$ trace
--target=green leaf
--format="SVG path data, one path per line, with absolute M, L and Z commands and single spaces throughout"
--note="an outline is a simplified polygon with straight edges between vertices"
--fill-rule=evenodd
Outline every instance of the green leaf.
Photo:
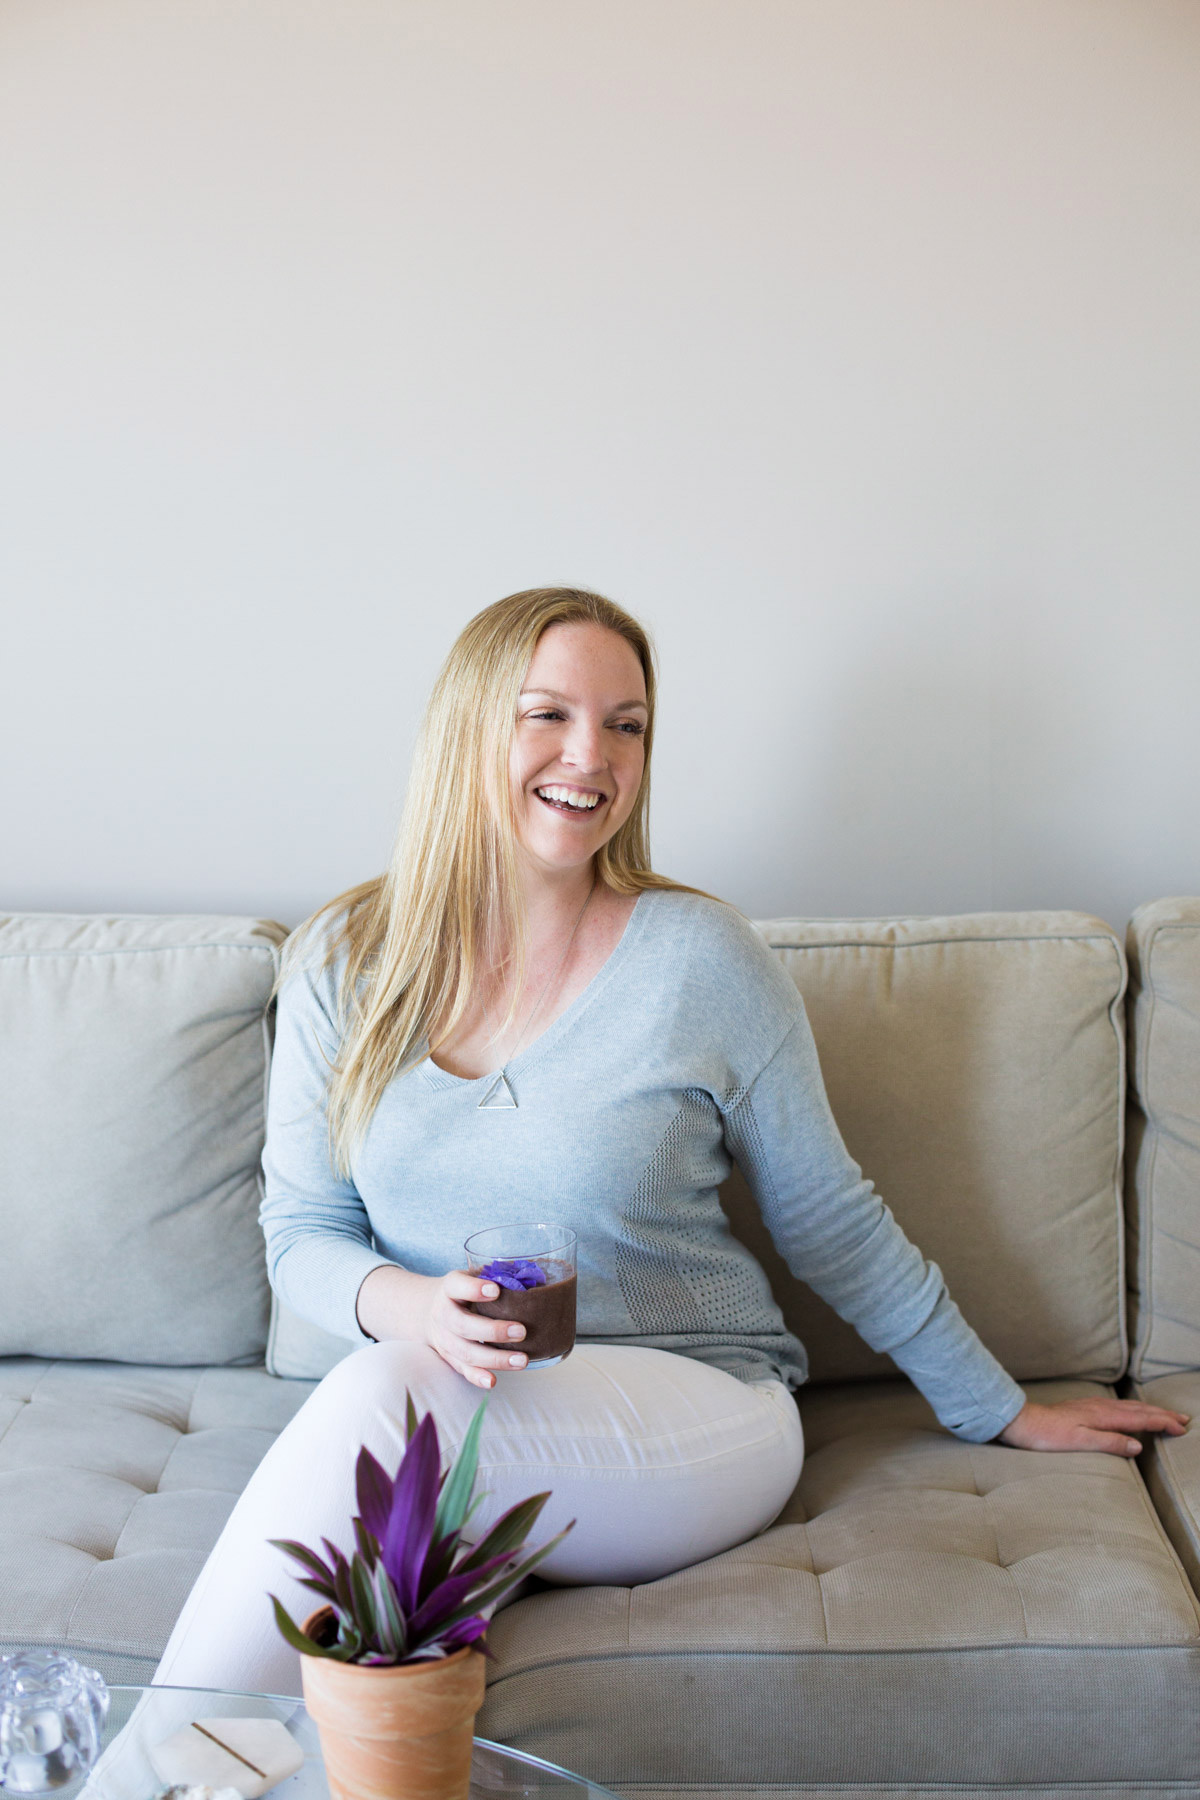
M 293 1541 L 272 1539 L 267 1541 L 273 1546 L 280 1549 L 312 1574 L 332 1585 L 334 1578 L 333 1570 L 314 1552 L 302 1544 Z
M 359 1630 L 365 1642 L 372 1644 L 378 1639 L 379 1627 L 371 1578 L 366 1566 L 356 1555 L 349 1564 L 349 1578 L 353 1599 L 353 1612 Z
M 573 1519 L 558 1534 L 518 1563 L 498 1576 L 485 1587 L 477 1591 L 459 1608 L 439 1621 L 438 1632 L 442 1633 L 462 1618 L 478 1612 L 500 1599 L 537 1566 L 565 1537 L 576 1523 Z
M 385 1567 L 380 1562 L 373 1571 L 372 1576 L 379 1620 L 382 1628 L 381 1639 L 386 1637 L 386 1648 L 399 1660 L 404 1657 L 407 1649 L 407 1633 L 406 1622 L 390 1577 Z
M 480 1565 L 496 1555 L 520 1549 L 550 1496 L 548 1491 L 531 1497 L 509 1509 L 475 1545 L 469 1555 L 456 1566 L 455 1573 L 464 1573 Z
M 486 1399 L 481 1401 L 472 1418 L 439 1499 L 434 1526 L 434 1542 L 449 1532 L 461 1530 L 470 1503 L 478 1466 L 478 1444 L 487 1403 Z
M 357 1551 L 372 1570 L 379 1558 L 380 1552 L 378 1541 L 366 1527 L 357 1515 L 352 1521 L 354 1529 Z
M 411 1391 L 406 1388 L 406 1441 L 410 1441 L 417 1429 L 418 1421 L 416 1409 L 411 1395 Z
M 343 1553 L 327 1539 L 322 1538 L 322 1542 L 330 1553 L 333 1569 L 336 1604 L 343 1613 L 354 1615 L 354 1602 L 350 1579 L 350 1567 Z
M 473 1496 L 461 1522 L 460 1529 L 464 1529 L 467 1524 L 483 1503 L 489 1496 L 489 1491 L 484 1491 Z
M 303 1577 L 297 1577 L 298 1584 L 308 1588 L 336 1607 L 336 1594 L 334 1589 L 327 1583 L 314 1577 Z
M 277 1627 L 286 1641 L 301 1654 L 345 1661 L 340 1648 L 329 1648 L 319 1645 L 296 1625 L 274 1594 L 270 1596 L 273 1605 Z

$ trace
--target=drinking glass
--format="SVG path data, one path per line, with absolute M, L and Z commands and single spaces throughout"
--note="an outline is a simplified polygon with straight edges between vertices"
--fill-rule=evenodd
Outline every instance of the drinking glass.
M 528 1355 L 527 1369 L 553 1366 L 569 1354 L 575 1343 L 577 1282 L 577 1236 L 571 1229 L 544 1223 L 521 1223 L 490 1228 L 474 1234 L 465 1242 L 469 1273 L 499 1285 L 498 1299 L 471 1303 L 471 1310 L 483 1315 L 523 1323 L 527 1334 L 517 1347 Z

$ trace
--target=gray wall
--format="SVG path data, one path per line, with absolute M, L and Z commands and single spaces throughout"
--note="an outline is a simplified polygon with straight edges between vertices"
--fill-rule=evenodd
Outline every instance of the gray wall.
M 664 717 L 654 814 L 657 864 L 762 913 L 860 914 L 1078 905 L 1120 923 L 1144 897 L 1200 890 L 1200 543 L 1200 5 L 1190 0 L 247 0 L 0 0 L 0 505 L 5 646 L 0 907 L 250 910 L 292 921 L 385 858 L 423 695 L 456 629 L 484 603 L 520 586 L 568 579 L 608 590 L 651 623 L 664 663 Z

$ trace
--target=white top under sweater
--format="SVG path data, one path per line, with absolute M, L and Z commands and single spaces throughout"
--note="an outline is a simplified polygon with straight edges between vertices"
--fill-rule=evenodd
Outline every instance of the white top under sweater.
M 787 1329 L 758 1261 L 730 1233 L 716 1190 L 738 1161 L 787 1266 L 912 1378 L 951 1433 L 973 1442 L 994 1438 L 1019 1411 L 1026 1396 L 963 1320 L 936 1266 L 911 1243 L 846 1149 L 831 1113 L 802 999 L 791 979 L 750 924 L 730 906 L 692 894 L 658 889 L 640 895 L 619 944 L 588 986 L 545 1032 L 505 1066 L 517 1110 L 479 1110 L 493 1077 L 461 1079 L 426 1061 L 387 1087 L 345 1180 L 332 1173 L 323 1100 L 338 1041 L 335 964 L 320 971 L 321 944 L 280 990 L 270 1086 L 262 1215 L 272 1286 L 294 1310 L 336 1335 L 365 1342 L 354 1311 L 358 1289 L 369 1271 L 387 1261 L 430 1276 L 464 1265 L 463 1242 L 476 1229 L 536 1219 L 570 1226 L 579 1236 L 579 1340 L 655 1347 L 697 1357 L 750 1381 L 774 1374 L 794 1388 L 808 1377 L 804 1347 Z

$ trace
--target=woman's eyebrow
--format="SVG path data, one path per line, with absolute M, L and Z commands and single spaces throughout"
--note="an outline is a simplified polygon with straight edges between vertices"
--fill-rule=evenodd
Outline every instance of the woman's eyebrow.
M 550 689 L 521 690 L 520 698 L 531 697 L 535 695 L 553 699 L 566 704 L 572 704 L 570 697 Z M 615 711 L 629 710 L 637 708 L 648 712 L 648 703 L 643 699 L 637 698 L 621 702 L 611 709 Z

